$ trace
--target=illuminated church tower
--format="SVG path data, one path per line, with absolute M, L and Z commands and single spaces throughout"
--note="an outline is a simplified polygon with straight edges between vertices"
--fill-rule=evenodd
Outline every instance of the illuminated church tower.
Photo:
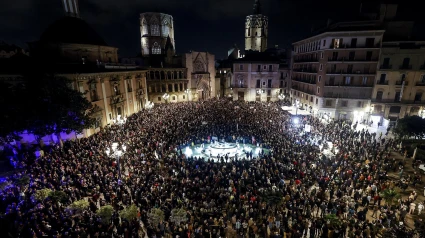
M 251 50 L 255 51 L 264 52 L 267 48 L 268 26 L 268 17 L 261 14 L 261 5 L 259 0 L 255 0 L 254 7 L 253 15 L 246 16 L 245 31 L 245 51 Z
M 80 17 L 79 7 L 78 4 L 78 0 L 62 0 L 63 5 L 65 12 L 67 16 L 76 17 Z

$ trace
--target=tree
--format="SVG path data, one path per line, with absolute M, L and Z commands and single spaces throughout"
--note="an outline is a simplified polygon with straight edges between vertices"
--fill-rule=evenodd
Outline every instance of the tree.
M 161 209 L 157 208 L 152 208 L 148 214 L 148 221 L 151 226 L 156 228 L 159 224 L 160 222 L 164 220 L 165 216 L 163 211 Z
M 69 209 L 77 213 L 81 213 L 81 212 L 89 207 L 89 202 L 83 199 L 81 200 L 79 200 L 72 203 L 69 207 Z
M 110 205 L 106 205 L 101 207 L 99 208 L 101 209 L 97 210 L 97 215 L 101 218 L 103 223 L 105 224 L 109 224 L 111 220 L 112 214 L 113 216 L 114 208 Z
M 47 188 L 43 189 L 41 189 L 36 191 L 34 195 L 34 198 L 38 201 L 44 201 L 52 192 L 52 190 Z
M 92 116 L 95 111 L 91 103 L 85 98 L 83 93 L 73 89 L 70 86 L 72 82 L 66 78 L 40 72 L 31 69 L 27 74 L 23 75 L 22 82 L 16 84 L 0 83 L 0 103 L 5 113 L 0 114 L 0 143 L 4 143 L 18 138 L 19 133 L 26 130 L 40 138 L 46 135 L 57 134 L 60 140 L 60 133 L 69 133 L 73 131 L 80 133 L 85 129 L 92 127 L 96 120 Z
M 175 223 L 176 225 L 180 225 L 181 222 L 186 222 L 188 220 L 187 215 L 187 213 L 185 209 L 181 208 L 176 208 L 171 210 L 170 221 Z
M 422 118 L 418 116 L 407 116 L 397 121 L 397 124 L 393 131 L 397 136 L 401 138 L 410 137 L 423 137 L 425 134 L 425 119 Z
M 260 195 L 260 196 L 264 202 L 274 210 L 277 208 L 275 207 L 282 205 L 283 201 L 283 194 L 280 190 L 274 189 L 266 189 L 268 190 L 264 190 Z
M 327 214 L 329 215 L 325 215 L 325 219 L 327 223 L 329 228 L 332 229 L 338 229 L 341 225 L 341 219 L 340 221 L 339 217 L 334 214 Z
M 132 204 L 133 205 L 128 206 L 121 211 L 119 213 L 120 217 L 126 219 L 126 220 L 131 221 L 138 217 L 138 209 L 136 205 Z
M 398 191 L 397 191 L 394 189 L 384 189 L 380 194 L 380 196 L 384 199 L 386 203 L 389 207 L 388 209 L 391 209 L 392 203 L 401 197 L 401 196 Z
M 0 144 L 4 144 L 12 141 L 22 139 L 18 134 L 26 129 L 27 122 L 25 112 L 26 107 L 25 100 L 22 98 L 26 95 L 25 88 L 22 83 L 12 84 L 4 81 L 0 81 L 0 107 L 2 108 L 2 112 L 0 115 Z
M 24 187 L 28 185 L 30 183 L 30 179 L 29 176 L 25 175 L 22 176 L 16 180 L 15 185 L 21 188 L 21 192 L 22 191 Z
M 68 196 L 65 192 L 61 191 L 52 191 L 49 195 L 50 199 L 54 202 L 56 203 L 60 202 L 63 203 L 67 202 L 68 198 Z
M 93 106 L 84 96 L 81 92 L 74 90 L 70 87 L 71 81 L 66 78 L 52 75 L 40 74 L 36 73 L 25 77 L 27 88 L 32 88 L 28 92 L 28 96 L 32 99 L 30 103 L 30 121 L 29 131 L 40 137 L 52 134 L 69 133 L 73 131 L 80 133 L 85 129 L 93 126 L 96 120 L 91 117 Z

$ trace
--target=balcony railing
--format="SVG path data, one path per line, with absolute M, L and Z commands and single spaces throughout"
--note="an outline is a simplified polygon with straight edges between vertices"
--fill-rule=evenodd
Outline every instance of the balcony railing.
M 375 74 L 375 72 L 372 72 L 368 70 L 346 70 L 328 70 L 327 69 L 326 74 L 339 74 L 356 75 L 364 75 Z
M 235 84 L 230 86 L 232 88 L 248 88 L 248 85 L 239 84 Z
M 316 73 L 318 72 L 317 69 L 313 68 L 303 68 L 301 69 L 293 69 L 294 72 L 299 72 L 312 73 Z
M 392 65 L 381 65 L 380 68 L 382 70 L 388 69 L 392 69 Z
M 396 80 L 395 85 L 403 85 L 403 81 L 397 81 Z M 406 81 L 404 81 L 404 85 L 407 86 L 408 84 L 408 82 Z
M 329 62 L 363 62 L 374 61 L 378 61 L 378 58 L 369 58 L 371 59 L 363 58 L 352 58 L 342 57 L 338 58 L 330 57 L 328 59 Z
M 355 99 L 369 99 L 370 97 L 366 95 L 347 94 L 342 93 L 328 92 L 324 94 L 324 97 L 331 98 L 338 98 Z
M 296 78 L 292 78 L 292 82 L 293 81 L 301 82 L 311 84 L 316 84 L 316 80 L 314 79 L 311 80 L 307 79 Z
M 385 103 L 392 103 L 409 104 L 425 104 L 425 100 L 401 100 L 401 101 L 398 99 L 384 99 L 372 98 L 371 100 L 372 102 Z
M 328 48 L 331 49 L 348 49 L 365 48 L 380 48 L 380 44 L 379 43 L 377 44 L 358 44 L 354 46 L 350 44 L 345 44 L 341 45 L 338 47 L 332 46 L 332 45 Z
M 387 81 L 378 81 L 377 84 L 380 85 L 387 85 L 390 83 Z
M 359 84 L 361 85 L 351 84 L 341 84 L 343 83 L 339 84 L 335 83 L 334 84 L 326 83 L 325 86 L 328 87 L 362 87 L 366 88 L 369 87 L 373 87 L 373 85 L 367 85 Z
M 294 63 L 298 63 L 313 62 L 318 62 L 318 58 L 316 57 L 312 58 L 306 58 L 298 59 L 294 59 Z
M 412 69 L 412 65 L 402 65 L 398 68 L 401 70 L 408 70 Z

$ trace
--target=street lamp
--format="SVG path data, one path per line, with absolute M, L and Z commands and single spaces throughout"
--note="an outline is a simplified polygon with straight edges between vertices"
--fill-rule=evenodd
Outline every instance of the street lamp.
M 154 103 L 150 101 L 148 101 L 145 106 L 147 110 L 148 109 L 149 110 L 153 108 L 154 107 Z
M 280 100 L 284 100 L 285 99 L 285 95 L 281 93 L 281 94 L 278 95 L 278 97 Z
M 294 104 L 296 111 L 296 116 L 297 114 L 297 113 L 299 105 L 300 104 L 298 99 L 297 98 Z
M 168 93 L 166 93 L 162 96 L 163 98 L 166 102 L 167 103 L 170 96 Z
M 125 153 L 126 149 L 126 147 L 125 145 L 121 145 L 119 149 L 119 144 L 116 142 L 115 142 L 111 144 L 111 149 L 107 148 L 105 152 L 109 158 L 116 159 L 118 172 L 118 184 L 117 188 L 120 185 L 121 181 L 121 173 L 120 158 L 123 153 Z
M 191 91 L 190 89 L 187 89 L 184 91 L 187 95 L 187 100 L 189 103 L 189 95 Z

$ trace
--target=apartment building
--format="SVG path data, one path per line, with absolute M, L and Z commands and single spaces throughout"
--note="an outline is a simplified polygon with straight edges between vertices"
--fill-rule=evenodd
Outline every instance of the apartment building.
M 274 101 L 278 100 L 280 94 L 284 92 L 285 84 L 285 78 L 286 74 L 280 72 L 279 65 L 280 61 L 277 57 L 273 57 L 265 53 L 251 53 L 241 59 L 235 60 L 233 63 L 233 73 L 231 81 L 229 85 L 230 87 L 229 95 L 235 100 L 256 101 Z
M 424 110 L 425 108 L 425 41 L 395 41 L 393 42 L 383 42 L 381 52 L 380 62 L 375 86 L 373 92 L 372 97 L 371 118 L 374 123 L 380 122 L 384 125 L 391 121 L 395 121 L 401 117 L 414 115 L 425 116 Z
M 308 111 L 313 114 L 327 118 L 350 120 L 358 121 L 366 119 L 375 80 L 377 67 L 379 61 L 380 49 L 384 30 L 380 30 L 371 24 L 339 23 L 321 33 L 303 40 L 293 43 L 292 68 L 290 97 L 293 103 L 297 102 L 300 108 Z

